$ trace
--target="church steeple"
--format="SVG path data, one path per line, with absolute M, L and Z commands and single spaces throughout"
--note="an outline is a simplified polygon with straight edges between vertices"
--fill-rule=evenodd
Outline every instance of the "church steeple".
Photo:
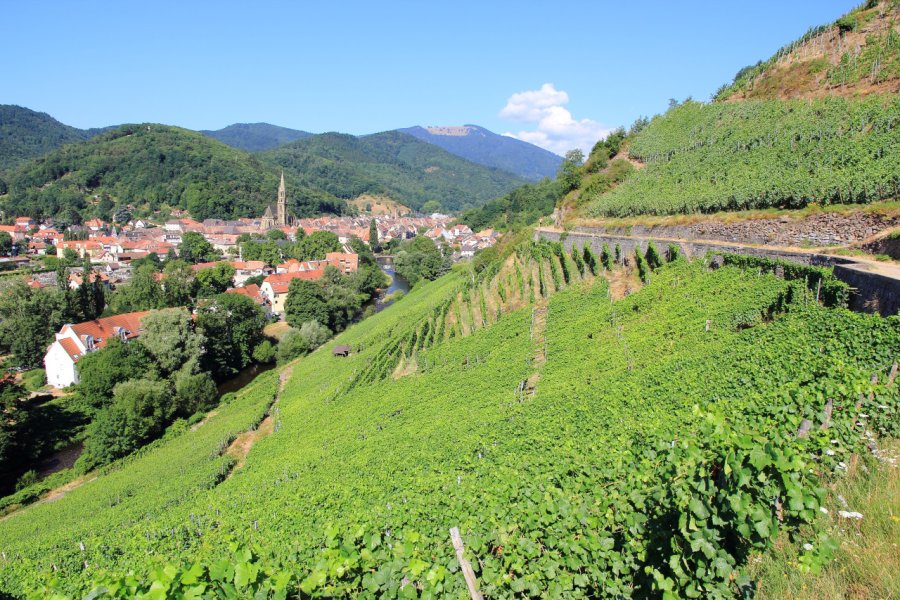
M 278 190 L 278 195 L 276 208 L 277 216 L 277 226 L 282 227 L 288 225 L 287 218 L 286 190 L 283 170 L 282 170 L 280 182 Z

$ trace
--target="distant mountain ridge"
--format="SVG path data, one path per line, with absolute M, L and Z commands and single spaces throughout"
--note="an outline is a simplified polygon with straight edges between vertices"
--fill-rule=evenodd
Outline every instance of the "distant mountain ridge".
M 363 194 L 383 195 L 414 209 L 419 209 L 430 200 L 438 201 L 444 210 L 453 211 L 479 206 L 526 183 L 525 179 L 506 171 L 487 167 L 462 158 L 435 145 L 398 131 L 390 131 L 359 137 L 347 134 L 327 133 L 309 137 L 258 155 L 261 160 L 290 172 L 304 185 L 342 199 L 351 199 Z
M 69 223 L 92 217 L 109 219 L 114 208 L 126 205 L 145 206 L 152 210 L 165 205 L 186 209 L 197 219 L 251 217 L 259 216 L 275 198 L 279 176 L 276 168 L 243 151 L 228 146 L 194 131 L 164 125 L 144 123 L 125 125 L 103 133 L 85 142 L 68 144 L 25 162 L 7 175 L 9 193 L 3 204 L 8 213 L 55 217 Z M 286 172 L 291 212 L 297 216 L 309 216 L 324 212 L 339 213 L 346 209 L 345 203 L 319 190 L 307 188 L 290 174 Z
M 65 144 L 86 141 L 104 130 L 100 128 L 83 130 L 61 123 L 48 114 L 16 105 L 0 105 L 0 172 L 11 169 L 25 161 L 53 150 Z
M 232 147 L 251 152 L 257 152 L 270 150 L 295 141 L 314 135 L 309 132 L 287 128 L 266 123 L 236 123 L 218 130 L 201 130 L 200 133 L 218 140 Z
M 397 130 L 439 147 L 462 158 L 482 165 L 507 171 L 531 181 L 538 181 L 546 177 L 554 177 L 562 161 L 562 157 L 529 143 L 511 137 L 499 135 L 480 126 L 468 124 L 461 126 L 440 126 L 426 127 L 416 126 Z

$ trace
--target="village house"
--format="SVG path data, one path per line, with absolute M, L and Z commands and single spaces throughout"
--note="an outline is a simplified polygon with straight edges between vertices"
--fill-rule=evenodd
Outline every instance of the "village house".
M 295 279 L 316 281 L 324 276 L 324 269 L 318 269 L 307 271 L 299 271 L 287 273 L 276 273 L 265 278 L 261 286 L 261 293 L 266 301 L 270 304 L 272 313 L 283 314 L 290 284 Z
M 63 388 L 78 383 L 77 363 L 84 355 L 103 348 L 113 336 L 125 341 L 138 337 L 141 331 L 140 324 L 149 311 L 142 311 L 112 316 L 77 324 L 65 324 L 56 335 L 56 339 L 49 347 L 44 359 L 47 381 L 52 387 Z
M 240 287 L 227 288 L 226 293 L 232 293 L 245 296 L 249 298 L 265 309 L 267 316 L 271 315 L 270 306 L 265 296 L 262 292 L 260 286 L 253 284 Z
M 56 254 L 58 258 L 65 258 L 65 249 L 71 249 L 77 254 L 79 258 L 84 258 L 86 255 L 92 258 L 99 258 L 105 251 L 102 244 L 91 240 L 72 240 L 68 241 L 62 241 L 57 244 L 56 249 Z
M 236 286 L 241 286 L 249 278 L 261 275 L 266 275 L 271 271 L 266 266 L 264 261 L 233 261 L 229 264 L 235 269 L 234 281 Z

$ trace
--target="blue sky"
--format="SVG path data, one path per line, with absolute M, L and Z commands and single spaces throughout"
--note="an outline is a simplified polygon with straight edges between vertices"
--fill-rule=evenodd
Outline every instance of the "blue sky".
M 853 7 L 853 1 L 810 0 L 734 2 L 533 2 L 498 1 L 337 2 L 87 1 L 51 2 L 2 0 L 4 57 L 0 65 L 0 103 L 17 104 L 47 113 L 77 128 L 133 122 L 157 122 L 197 129 L 216 129 L 235 122 L 266 122 L 315 132 L 334 131 L 362 134 L 413 125 L 476 123 L 499 133 L 510 132 L 560 153 L 619 124 L 629 125 L 636 117 L 662 112 L 670 97 L 706 99 L 742 66 L 763 59 L 813 25 L 830 22 Z

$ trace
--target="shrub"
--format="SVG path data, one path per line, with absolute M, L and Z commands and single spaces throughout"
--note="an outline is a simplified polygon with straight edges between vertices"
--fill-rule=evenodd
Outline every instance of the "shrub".
M 254 362 L 261 364 L 269 364 L 275 361 L 277 352 L 276 346 L 269 340 L 267 339 L 259 343 L 254 349 L 252 355 Z

